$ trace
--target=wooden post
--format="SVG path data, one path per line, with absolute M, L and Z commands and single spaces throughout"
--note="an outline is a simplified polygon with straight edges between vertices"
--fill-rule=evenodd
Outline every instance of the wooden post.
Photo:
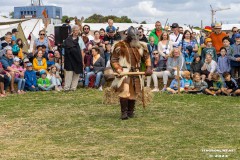
M 178 94 L 180 94 L 180 75 L 179 66 L 177 66 L 177 73 L 178 87 Z

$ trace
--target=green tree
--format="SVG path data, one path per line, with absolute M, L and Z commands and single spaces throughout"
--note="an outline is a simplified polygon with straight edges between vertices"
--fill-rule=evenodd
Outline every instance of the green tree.
M 130 19 L 126 16 L 116 17 L 118 16 L 112 15 L 105 16 L 98 14 L 93 14 L 93 15 L 87 18 L 86 18 L 84 22 L 87 23 L 104 23 L 108 21 L 108 19 L 112 19 L 115 23 L 132 23 L 132 20 Z
M 9 17 L 13 19 L 14 17 L 14 12 L 13 11 L 9 13 Z
M 147 24 L 147 22 L 145 20 L 140 23 L 141 24 Z
M 68 17 L 67 15 L 63 15 L 65 16 L 62 16 L 62 21 L 61 19 L 62 23 L 65 23 L 65 20 L 68 19 L 73 20 L 75 18 L 73 17 Z

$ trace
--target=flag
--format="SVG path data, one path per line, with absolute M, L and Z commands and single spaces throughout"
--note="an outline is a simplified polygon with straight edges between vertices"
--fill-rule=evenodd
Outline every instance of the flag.
M 48 18 L 46 7 L 42 12 L 42 14 L 44 18 Z

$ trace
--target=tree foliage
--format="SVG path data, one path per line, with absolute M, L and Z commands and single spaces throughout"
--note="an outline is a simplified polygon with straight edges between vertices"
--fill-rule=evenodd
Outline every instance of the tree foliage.
M 93 14 L 93 15 L 87 18 L 86 18 L 84 22 L 87 23 L 105 23 L 109 20 L 107 19 L 111 19 L 116 23 L 132 23 L 132 20 L 126 16 L 116 17 L 118 16 L 111 15 L 105 16 L 98 14 Z
M 73 17 L 68 17 L 67 15 L 63 15 L 65 16 L 62 16 L 62 21 L 61 19 L 62 23 L 66 23 L 65 22 L 66 19 L 70 19 L 71 21 L 75 18 Z

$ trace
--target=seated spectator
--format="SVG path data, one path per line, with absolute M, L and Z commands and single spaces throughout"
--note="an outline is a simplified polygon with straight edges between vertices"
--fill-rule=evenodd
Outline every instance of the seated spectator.
M 100 56 L 99 51 L 100 50 L 96 47 L 93 47 L 92 50 L 93 59 L 92 60 L 92 66 L 90 66 L 90 68 L 91 72 L 87 73 L 87 74 L 85 78 L 85 87 L 88 87 L 89 83 L 89 78 L 93 75 L 97 76 L 96 77 L 95 83 L 94 86 L 96 88 L 98 88 L 100 84 L 101 79 L 103 75 L 103 72 L 105 67 L 105 63 L 104 59 Z
M 210 38 L 206 38 L 205 42 L 206 44 L 206 48 L 204 48 L 201 55 L 202 59 L 202 62 L 206 62 L 205 61 L 206 54 L 210 54 L 211 55 L 213 60 L 216 62 L 217 62 L 217 56 L 215 48 L 212 46 L 212 39 Z
M 186 91 L 187 91 L 192 88 L 193 88 L 193 83 L 191 79 L 191 76 L 189 71 L 184 71 L 183 74 L 183 79 L 181 80 L 183 84 L 185 92 Z
M 220 95 L 222 93 L 223 83 L 221 80 L 220 75 L 217 73 L 213 73 L 212 75 L 212 79 L 210 84 L 209 82 L 208 88 L 205 90 L 206 94 L 216 96 L 216 95 Z
M 29 63 L 30 62 L 28 58 L 24 58 L 23 61 L 23 67 L 25 71 L 27 68 L 27 63 Z
M 223 73 L 225 72 L 229 72 L 229 74 L 231 69 L 230 65 L 230 61 L 227 57 L 227 55 L 226 57 L 227 52 L 226 48 L 223 47 L 220 49 L 220 53 L 222 55 L 218 58 L 217 67 L 217 72 L 220 76 L 223 82 L 224 82 L 224 80 Z
M 178 93 L 178 77 L 176 73 L 174 73 L 175 77 L 172 81 L 169 87 L 166 89 L 169 93 L 174 94 Z M 180 92 L 184 92 L 184 85 L 183 81 L 180 81 Z
M 4 92 L 3 90 L 2 94 L 5 94 L 8 87 L 10 83 L 11 79 L 11 75 L 7 72 L 5 71 L 3 67 L 1 61 L 0 63 L 0 75 L 2 75 L 4 79 Z
M 55 57 L 53 53 L 49 53 L 48 55 L 47 68 L 50 69 L 52 65 L 56 64 L 55 63 Z
M 6 33 L 3 41 L 1 41 L 1 49 L 3 49 L 8 46 L 12 47 L 12 34 L 13 33 L 10 32 Z
M 41 78 L 38 78 L 37 83 L 38 86 L 40 90 L 44 91 L 48 91 L 52 90 L 55 86 L 53 83 L 52 85 L 50 81 L 47 77 L 47 75 L 45 70 L 41 70 L 40 73 Z
M 47 78 L 50 80 L 51 84 L 53 84 L 55 86 L 55 90 L 57 91 L 61 91 L 62 89 L 62 88 L 61 84 L 62 80 L 60 76 L 58 70 L 57 72 L 57 67 L 54 65 L 53 64 L 50 68 L 49 74 L 47 74 Z
M 89 41 L 88 47 L 88 51 L 92 52 L 91 51 L 92 47 L 97 47 L 99 48 L 101 57 L 104 58 L 105 45 L 103 40 L 100 39 L 100 36 L 99 31 L 95 31 L 94 34 L 94 39 Z
M 195 54 L 194 57 L 194 59 L 192 63 L 191 62 L 190 71 L 192 77 L 193 75 L 193 74 L 197 73 L 201 74 L 202 70 L 201 72 L 201 69 L 204 63 L 201 61 L 201 57 L 197 54 Z
M 207 54 L 206 57 L 205 62 L 201 69 L 202 71 L 202 80 L 205 81 L 206 77 L 207 77 L 210 82 L 212 78 L 212 74 L 216 72 L 217 70 L 217 64 L 213 59 L 212 61 L 212 56 L 209 54 Z
M 16 73 L 15 71 L 15 78 L 14 83 L 17 83 L 18 85 L 18 89 L 17 93 L 20 94 L 24 94 L 25 92 L 24 93 L 25 83 L 24 74 L 24 70 L 20 65 L 20 59 L 17 57 L 15 57 L 14 60 L 14 65 L 13 63 L 11 67 L 17 71 Z
M 6 47 L 5 50 L 6 48 L 6 52 L 5 54 L 0 60 L 5 71 L 6 71 L 10 74 L 11 84 L 10 82 L 11 86 L 10 84 L 11 93 L 15 93 L 14 87 L 15 73 L 15 72 L 19 72 L 18 71 L 11 67 L 13 63 L 13 54 L 11 49 L 13 48 L 9 47 Z
M 28 62 L 26 66 L 27 66 L 27 70 L 26 70 L 24 75 L 25 81 L 25 89 L 28 91 L 37 91 L 39 90 L 37 86 L 37 80 L 36 73 L 37 72 L 33 71 L 33 68 L 32 63 Z
M 37 57 L 33 59 L 33 69 L 38 72 L 41 70 L 45 70 L 46 72 L 47 68 L 47 62 L 45 58 L 43 58 L 43 52 L 42 51 L 38 51 L 36 56 Z
M 186 65 L 185 65 L 183 56 L 181 54 L 180 50 L 178 48 L 174 48 L 170 55 L 169 59 L 168 57 L 167 66 L 167 71 L 166 69 L 163 73 L 163 80 L 164 86 L 162 90 L 163 91 L 165 91 L 167 86 L 168 78 L 173 78 L 173 74 L 174 76 L 176 72 L 177 74 L 177 67 L 179 67 L 180 75 L 182 75 L 182 73 L 185 69 L 186 71 Z
M 195 52 L 194 54 L 192 46 L 187 46 L 186 49 L 184 56 L 187 70 L 190 71 L 191 69 L 191 65 L 194 59 Z
M 160 55 L 156 49 L 154 52 L 153 50 L 153 57 L 154 55 L 153 60 L 154 58 L 152 66 L 153 70 L 152 76 L 148 76 L 147 79 L 147 87 L 150 87 L 151 83 L 151 79 L 153 79 L 154 85 L 154 90 L 153 88 L 152 92 L 157 92 L 159 91 L 158 84 L 158 78 L 162 78 L 163 76 L 163 71 L 166 70 L 166 65 L 164 61 L 161 61 L 160 56 Z
M 223 94 L 227 95 L 228 96 L 234 95 L 232 96 L 240 95 L 240 90 L 238 86 L 236 81 L 232 78 L 231 79 L 231 75 L 227 72 L 226 72 L 224 73 L 223 74 L 223 75 L 225 83 L 225 87 L 224 87 L 221 89 Z
M 91 71 L 90 68 L 91 65 L 92 67 L 92 57 L 91 53 L 87 52 L 84 57 L 84 62 L 85 70 L 84 68 L 85 72 L 86 73 L 87 73 Z
M 205 89 L 209 86 L 208 85 L 206 82 L 201 80 L 201 75 L 200 74 L 196 72 L 196 73 L 193 74 L 193 88 L 190 90 L 193 90 L 197 92 L 198 93 L 205 93 Z
M 114 30 L 115 29 L 113 29 L 106 30 L 107 34 L 106 34 L 103 40 L 105 44 L 106 46 L 106 44 L 110 44 L 113 45 L 115 41 L 121 40 L 121 37 L 116 34 L 116 29 Z

